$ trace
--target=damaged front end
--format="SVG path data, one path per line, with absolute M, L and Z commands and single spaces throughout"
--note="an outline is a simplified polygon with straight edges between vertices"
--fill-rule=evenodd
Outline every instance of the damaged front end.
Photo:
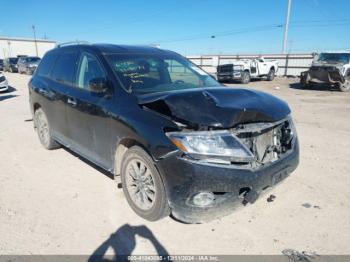
M 306 87 L 312 84 L 328 84 L 334 86 L 344 92 L 349 91 L 350 89 L 350 76 L 349 71 L 345 72 L 346 74 L 344 75 L 342 64 L 337 65 L 312 65 L 308 71 L 302 72 L 300 77 L 300 81 L 303 87 Z
M 254 202 L 262 192 L 278 183 L 286 177 L 297 167 L 299 159 L 299 152 L 297 136 L 288 105 L 277 98 L 261 92 L 243 89 L 214 88 L 203 90 L 190 90 L 179 93 L 175 92 L 148 95 L 139 98 L 140 104 L 144 109 L 161 115 L 177 125 L 177 130 L 164 128 L 165 133 L 176 149 L 160 158 L 157 162 L 158 168 L 163 175 L 173 216 L 179 219 L 190 223 L 205 222 L 228 214 L 236 207 Z
M 309 71 L 303 72 L 301 73 L 301 77 L 307 78 L 304 80 L 309 83 L 309 82 L 320 83 L 320 82 L 325 83 L 333 84 L 338 83 L 344 83 L 345 79 L 342 74 L 341 69 L 335 66 L 312 66 Z

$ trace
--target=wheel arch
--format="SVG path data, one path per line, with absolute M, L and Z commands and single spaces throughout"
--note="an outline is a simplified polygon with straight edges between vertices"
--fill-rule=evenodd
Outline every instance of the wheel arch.
M 127 150 L 133 146 L 137 145 L 138 146 L 142 148 L 144 150 L 153 158 L 152 154 L 148 151 L 144 145 L 134 138 L 130 138 L 128 137 L 120 140 L 116 147 L 114 158 L 114 176 L 120 176 L 121 170 L 121 166 L 123 158 Z

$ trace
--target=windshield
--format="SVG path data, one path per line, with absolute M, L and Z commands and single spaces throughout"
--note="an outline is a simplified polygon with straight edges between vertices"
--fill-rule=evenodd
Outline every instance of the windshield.
M 318 58 L 318 61 L 325 62 L 343 63 L 344 64 L 349 63 L 350 58 L 350 54 L 348 53 L 321 53 Z
M 30 57 L 26 58 L 26 61 L 29 62 L 36 62 L 40 61 L 40 58 L 38 57 Z
M 19 58 L 9 58 L 9 62 L 13 64 L 16 63 L 17 63 L 18 59 Z
M 141 54 L 111 54 L 106 56 L 113 70 L 122 83 L 123 87 L 128 91 L 137 94 L 141 94 L 179 90 L 194 88 L 220 86 L 220 84 L 209 75 L 186 59 L 177 55 L 169 55 L 149 54 L 145 55 Z

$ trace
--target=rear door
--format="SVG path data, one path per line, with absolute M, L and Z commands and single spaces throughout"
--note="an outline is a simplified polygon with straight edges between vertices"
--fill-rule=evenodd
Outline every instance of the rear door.
M 50 110 L 47 112 L 50 123 L 54 132 L 53 136 L 67 146 L 71 145 L 67 139 L 67 130 L 66 107 L 68 97 L 67 96 L 68 90 L 72 87 L 77 65 L 78 57 L 78 52 L 74 51 L 66 51 L 64 52 L 58 52 L 53 68 L 49 76 L 40 88 L 42 93 L 48 97 L 51 101 Z
M 89 85 L 89 80 L 100 78 L 107 79 L 107 74 L 98 57 L 91 53 L 85 51 L 80 54 L 78 68 L 75 79 L 75 87 L 70 89 L 68 93 L 67 110 L 68 134 L 74 148 L 79 153 L 93 162 L 106 169 L 112 168 L 112 156 L 110 140 L 111 131 L 110 128 L 111 121 L 108 114 L 110 106 L 113 106 L 111 97 L 104 94 L 95 93 L 90 90 Z

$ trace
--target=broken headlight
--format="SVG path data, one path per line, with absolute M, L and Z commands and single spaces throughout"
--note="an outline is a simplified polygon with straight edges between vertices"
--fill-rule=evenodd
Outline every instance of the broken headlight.
M 233 134 L 228 131 L 200 131 L 196 132 L 170 132 L 166 134 L 175 145 L 183 152 L 192 156 L 197 159 L 209 158 L 214 159 L 220 159 L 228 161 L 239 162 L 249 162 L 254 160 L 254 156 L 248 148 L 240 142 L 238 138 Z

